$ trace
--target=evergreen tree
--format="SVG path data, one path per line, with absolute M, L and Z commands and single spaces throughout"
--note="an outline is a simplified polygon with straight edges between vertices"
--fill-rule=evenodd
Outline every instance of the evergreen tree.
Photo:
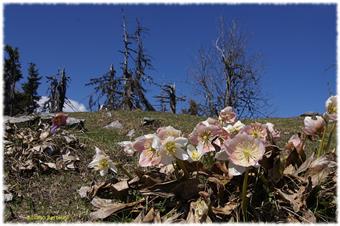
M 28 70 L 28 81 L 22 85 L 22 88 L 24 92 L 25 110 L 28 114 L 32 114 L 38 107 L 39 106 L 37 102 L 38 100 L 39 102 L 40 97 L 37 92 L 37 90 L 40 84 L 41 77 L 39 77 L 38 69 L 37 69 L 35 64 L 31 63 L 30 64 Z
M 5 49 L 5 54 L 4 71 L 5 91 L 4 93 L 6 94 L 4 100 L 5 98 L 4 114 L 12 116 L 20 112 L 22 110 L 15 104 L 19 102 L 18 101 L 19 96 L 17 95 L 16 88 L 16 83 L 22 78 L 21 65 L 19 61 L 19 57 L 20 57 L 18 48 L 14 48 L 6 44 Z

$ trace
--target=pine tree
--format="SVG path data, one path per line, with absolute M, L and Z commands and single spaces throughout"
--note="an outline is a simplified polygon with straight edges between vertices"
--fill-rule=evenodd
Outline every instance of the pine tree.
M 39 101 L 40 97 L 37 92 L 37 90 L 40 84 L 41 77 L 39 76 L 38 69 L 37 69 L 35 64 L 34 63 L 30 63 L 28 70 L 28 81 L 22 85 L 22 88 L 24 92 L 25 110 L 26 113 L 31 114 L 37 109 L 39 105 L 38 105 L 37 101 Z
M 5 99 L 4 114 L 12 116 L 20 112 L 21 110 L 16 103 L 18 103 L 18 96 L 16 90 L 16 83 L 22 78 L 21 65 L 19 61 L 19 57 L 20 57 L 18 48 L 14 48 L 6 44 L 5 49 L 5 55 L 7 58 L 5 56 L 4 68 L 5 93 Z

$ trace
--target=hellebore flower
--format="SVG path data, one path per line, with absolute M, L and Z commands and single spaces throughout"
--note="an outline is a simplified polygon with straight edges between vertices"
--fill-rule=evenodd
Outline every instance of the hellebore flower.
M 323 118 L 320 116 L 316 116 L 316 119 L 311 118 L 313 117 L 307 116 L 304 120 L 304 125 L 303 132 L 304 130 L 305 134 L 310 135 L 312 136 L 321 134 L 323 131 L 325 126 L 325 122 Z
M 228 125 L 227 127 L 223 127 L 225 131 L 226 130 L 229 134 L 236 134 L 245 126 L 242 122 L 238 120 L 237 122 L 232 125 Z
M 153 166 L 157 166 L 160 162 L 161 159 L 160 154 L 161 141 L 157 135 L 153 134 L 147 134 L 147 135 L 137 138 L 135 142 L 133 142 L 132 147 L 137 151 L 141 153 L 140 155 L 139 162 L 140 166 L 144 167 Z
M 227 131 L 223 129 L 224 128 L 220 126 L 216 120 L 210 119 L 206 119 L 208 120 L 198 123 L 191 134 L 189 134 L 189 140 L 191 144 L 196 145 L 198 149 L 203 152 L 208 152 L 215 151 L 215 147 L 214 147 L 213 143 L 219 146 L 222 144 L 221 140 L 215 138 L 220 138 L 223 140 L 229 139 L 229 135 Z M 212 123 L 217 123 L 218 124 L 214 124 Z
M 162 127 L 158 128 L 157 133 L 156 133 L 158 137 L 162 140 L 165 140 L 166 138 L 171 136 L 177 138 L 175 137 L 180 137 L 182 133 L 180 130 L 178 130 L 171 126 L 166 126 L 168 127 Z
M 294 134 L 288 141 L 287 145 L 286 143 L 286 148 L 292 150 L 294 147 L 298 153 L 302 153 L 303 149 L 304 151 L 305 146 L 298 134 Z
M 328 98 L 326 102 L 326 114 L 330 120 L 335 121 L 337 120 L 337 96 L 332 96 Z
M 163 141 L 162 142 L 160 150 L 161 159 L 161 163 L 165 165 L 171 164 L 176 158 L 182 160 L 188 160 L 189 157 L 185 150 L 186 146 L 188 142 L 188 139 L 183 137 L 176 137 L 178 138 L 172 137 L 168 137 Z
M 265 124 L 268 130 L 271 135 L 271 136 L 274 140 L 278 138 L 280 138 L 280 132 L 274 129 L 274 124 L 273 124 L 269 122 L 268 122 Z
M 253 137 L 259 139 L 264 142 L 266 141 L 267 135 L 267 126 L 263 124 L 255 122 L 256 123 L 251 123 L 251 124 L 246 126 L 241 129 L 240 133 L 245 133 L 252 136 Z
M 118 142 L 117 144 L 125 149 L 123 150 L 128 156 L 132 156 L 136 151 L 133 147 L 133 142 L 129 141 L 120 141 L 122 142 Z
M 61 112 L 59 113 L 58 113 L 54 116 L 52 120 L 51 133 L 54 134 L 59 127 L 62 126 L 66 125 L 66 120 L 67 122 L 68 115 L 62 112 Z
M 201 158 L 205 153 L 200 151 L 192 145 L 190 143 L 187 147 L 187 152 L 189 156 L 189 157 L 188 161 L 190 162 L 199 161 Z
M 140 153 L 145 150 L 148 149 L 153 142 L 154 140 L 158 142 L 160 142 L 158 136 L 154 134 L 147 134 L 136 138 L 134 142 L 132 142 L 132 146 L 136 151 Z
M 101 176 L 105 176 L 108 172 L 108 170 L 110 170 L 116 173 L 117 173 L 117 170 L 114 164 L 110 158 L 101 150 L 99 148 L 95 147 L 96 153 L 93 160 L 88 166 L 90 168 L 94 168 L 94 170 L 99 171 Z
M 265 152 L 265 148 L 263 143 L 258 139 L 254 138 L 254 137 L 247 134 L 242 133 L 237 135 L 233 138 L 226 141 L 223 145 L 221 151 L 217 153 L 215 157 L 220 160 L 229 160 L 228 169 L 229 167 L 229 174 L 233 176 L 237 175 L 241 175 L 246 169 L 248 167 L 254 166 L 258 166 L 258 161 L 261 160 Z
M 228 106 L 226 107 L 222 110 L 221 111 L 219 114 L 219 121 L 223 123 L 222 124 L 230 123 L 234 123 L 236 120 L 236 114 L 231 106 Z

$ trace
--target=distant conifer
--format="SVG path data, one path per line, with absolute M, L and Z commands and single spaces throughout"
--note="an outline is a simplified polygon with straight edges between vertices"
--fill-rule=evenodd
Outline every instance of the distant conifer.
M 28 70 L 28 81 L 22 85 L 22 88 L 24 92 L 25 110 L 26 113 L 31 114 L 39 107 L 37 101 L 39 101 L 40 97 L 37 92 L 38 86 L 39 88 L 41 78 L 35 64 L 34 63 L 30 63 Z

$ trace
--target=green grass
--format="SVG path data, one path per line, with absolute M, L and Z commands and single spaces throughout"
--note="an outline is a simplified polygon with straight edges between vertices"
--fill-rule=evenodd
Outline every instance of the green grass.
M 87 164 L 91 161 L 94 154 L 94 145 L 103 150 L 110 156 L 113 161 L 122 163 L 127 170 L 135 164 L 136 159 L 126 156 L 116 142 L 128 140 L 127 134 L 129 130 L 135 129 L 136 133 L 135 137 L 145 134 L 155 132 L 158 127 L 171 125 L 174 127 L 183 131 L 184 135 L 188 135 L 197 123 L 206 118 L 187 115 L 176 115 L 169 113 L 130 111 L 115 111 L 110 118 L 106 112 L 88 113 L 71 113 L 70 116 L 85 119 L 86 132 L 80 132 L 75 130 L 74 132 L 87 147 L 83 154 L 79 154 L 80 159 L 79 172 L 75 171 L 65 171 L 53 172 L 49 174 L 35 174 L 29 178 L 22 178 L 6 175 L 8 171 L 5 165 L 5 183 L 14 186 L 15 190 L 19 193 L 20 197 L 16 195 L 14 200 L 6 204 L 5 213 L 5 221 L 18 222 L 28 222 L 27 217 L 32 216 L 65 216 L 68 222 L 85 221 L 89 221 L 89 213 L 93 210 L 89 200 L 81 199 L 77 191 L 82 186 L 87 186 L 94 180 L 104 180 L 98 174 L 87 168 Z M 278 145 L 282 147 L 292 135 L 299 131 L 303 125 L 303 118 L 271 118 L 267 119 L 259 119 L 258 122 L 272 122 L 275 126 L 275 128 L 281 131 L 281 139 Z M 102 127 L 115 120 L 119 120 L 124 126 L 123 130 L 105 129 Z M 151 117 L 157 120 L 156 126 L 142 126 L 142 121 L 143 117 Z M 117 219 L 112 215 L 112 220 L 116 222 L 131 221 L 125 214 L 122 219 Z M 316 147 L 310 146 L 311 151 Z M 245 120 L 244 123 L 249 123 L 249 120 Z M 124 177 L 121 173 L 117 176 Z

